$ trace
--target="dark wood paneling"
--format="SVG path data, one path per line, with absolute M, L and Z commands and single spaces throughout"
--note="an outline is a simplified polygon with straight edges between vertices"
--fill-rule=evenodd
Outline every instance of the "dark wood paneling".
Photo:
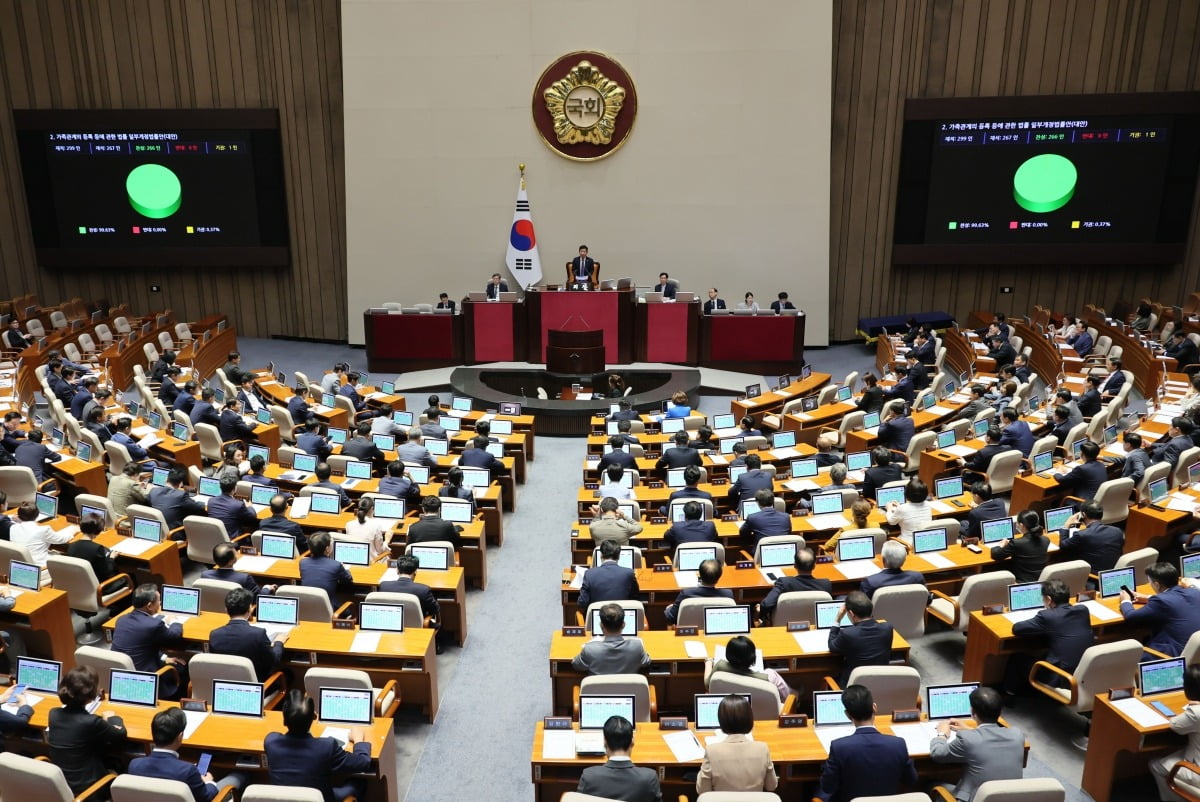
M 339 0 L 0 0 L 0 268 L 5 282 L 1 297 L 31 291 L 49 305 L 73 297 L 122 299 L 139 313 L 171 307 L 180 320 L 193 320 L 215 313 L 226 313 L 240 333 L 249 336 L 283 336 L 344 340 L 346 336 L 344 159 L 343 154 L 340 21 Z M 281 269 L 242 268 L 234 265 L 211 271 L 159 270 L 85 271 L 38 268 L 30 236 L 11 116 L 12 108 L 279 108 L 291 234 L 292 266 Z M 162 285 L 162 294 L 149 293 L 150 284 Z
M 831 168 L 831 292 L 833 339 L 852 339 L 858 317 L 942 308 L 961 317 L 978 308 L 1027 313 L 1036 302 L 1062 310 L 1078 310 L 1086 302 L 1108 304 L 1145 295 L 1166 301 L 1181 300 L 1200 284 L 1199 221 L 1195 220 L 1185 262 L 1161 267 L 1108 265 L 1095 268 L 943 266 L 890 266 L 892 218 L 905 98 L 1200 90 L 1200 4 L 1187 0 L 841 0 L 835 1 L 833 116 Z M 1004 284 L 1015 288 L 1012 295 L 998 294 Z

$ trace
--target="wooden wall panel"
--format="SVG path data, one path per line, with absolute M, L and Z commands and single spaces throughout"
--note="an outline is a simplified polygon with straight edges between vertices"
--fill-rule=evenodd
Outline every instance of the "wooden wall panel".
M 336 0 L 0 0 L 0 266 L 3 298 L 28 290 L 50 304 L 75 296 L 128 301 L 137 312 L 171 307 L 180 319 L 193 320 L 218 311 L 229 315 L 239 331 L 249 336 L 281 336 L 345 340 L 346 327 L 340 3 Z M 201 273 L 178 270 L 54 270 L 37 267 L 30 238 L 11 114 L 13 108 L 239 108 L 279 108 L 291 229 L 292 265 L 281 269 L 245 268 L 233 265 Z M 150 284 L 162 285 L 162 294 L 149 293 Z
M 835 0 L 831 216 L 831 266 L 832 340 L 852 339 L 858 317 L 940 308 L 962 317 L 977 307 L 1025 313 L 1037 302 L 1068 312 L 1087 302 L 1106 304 L 1147 295 L 1166 301 L 1181 299 L 1200 286 L 1200 219 L 1193 220 L 1191 241 L 1183 264 L 1157 267 L 1112 265 L 1089 269 L 1042 266 L 891 266 L 891 234 L 904 98 L 1200 90 L 1200 4 L 1185 0 Z M 1014 287 L 1013 295 L 999 295 L 1002 284 Z

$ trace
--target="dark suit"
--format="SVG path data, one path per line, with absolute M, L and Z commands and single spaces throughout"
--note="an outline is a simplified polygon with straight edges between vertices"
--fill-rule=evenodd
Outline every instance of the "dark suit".
M 583 282 L 591 280 L 592 275 L 595 264 L 595 260 L 589 257 L 583 256 L 576 256 L 570 261 L 571 273 L 572 277 L 575 282 Z
M 507 283 L 503 281 L 498 284 L 489 281 L 485 288 L 486 298 L 489 300 L 498 299 L 498 294 L 502 292 L 508 292 L 509 290 Z
M 84 422 L 83 410 L 87 403 L 93 399 L 94 395 L 86 389 L 82 389 L 72 397 L 69 410 L 74 417 L 79 421 Z
M 1102 404 L 1100 393 L 1095 389 L 1090 388 L 1079 396 L 1077 403 L 1081 413 L 1084 417 L 1090 418 L 1098 414 L 1101 408 Z
M 902 786 L 916 785 L 917 773 L 904 741 L 896 736 L 880 734 L 873 726 L 860 726 L 851 735 L 834 740 L 830 745 L 829 756 L 822 769 L 818 797 L 827 802 L 847 802 L 860 797 L 892 795 L 898 793 Z
M 209 641 L 209 652 L 216 654 L 239 656 L 249 659 L 254 666 L 258 682 L 264 682 L 273 672 L 282 658 L 283 648 L 282 643 L 271 643 L 264 629 L 251 625 L 247 620 L 240 618 L 231 618 L 227 624 L 211 631 Z
M 1088 562 L 1092 573 L 1113 568 L 1123 551 L 1124 541 L 1124 532 L 1116 527 L 1098 522 L 1094 522 L 1085 528 L 1079 530 L 1071 537 L 1061 540 L 1059 555 L 1062 559 L 1082 559 Z
M 1094 637 L 1090 622 L 1090 613 L 1086 607 L 1067 604 L 1059 607 L 1042 609 L 1032 618 L 1012 624 L 1013 634 L 1019 636 L 1046 636 L 1049 647 L 1046 661 L 1070 673 L 1078 666 L 1083 654 L 1093 643 Z
M 186 784 L 192 793 L 195 802 L 209 802 L 217 793 L 217 786 L 212 783 L 206 783 L 200 774 L 196 765 L 178 758 L 176 754 L 165 750 L 155 749 L 146 757 L 134 758 L 130 763 L 127 771 L 130 775 L 178 781 Z
M 790 301 L 783 301 L 782 303 L 778 300 L 771 302 L 770 309 L 778 315 L 783 309 L 797 309 Z
M 1048 538 L 1043 535 L 1036 542 L 1026 534 L 1010 539 L 1006 546 L 994 546 L 991 550 L 992 559 L 998 561 L 1006 559 L 1010 560 L 1009 568 L 1013 574 L 1017 583 L 1036 582 L 1047 563 Z
M 884 394 L 883 389 L 877 386 L 873 386 L 865 389 L 862 394 L 856 405 L 857 409 L 868 413 L 873 412 L 880 411 L 884 403 Z
M 1091 500 L 1095 495 L 1101 484 L 1107 480 L 1107 473 L 1106 466 L 1097 460 L 1085 461 L 1064 475 L 1056 475 L 1055 480 L 1060 486 L 1086 501 Z
M 713 309 L 725 309 L 727 308 L 725 300 L 718 298 L 714 300 L 711 299 L 704 302 L 703 307 L 703 314 L 708 315 L 712 313 Z
M 670 526 L 664 535 L 668 548 L 673 551 L 680 544 L 691 543 L 718 542 L 718 535 L 713 521 L 695 520 L 685 520 L 674 523 Z
M 1151 596 L 1145 605 L 1137 607 L 1127 602 L 1121 603 L 1121 611 L 1128 623 L 1133 627 L 1148 625 L 1155 630 L 1149 640 L 1145 641 L 1146 646 L 1172 656 L 1179 656 L 1192 633 L 1200 629 L 1200 590 L 1175 586 Z
M 743 540 L 756 542 L 763 537 L 774 535 L 785 535 L 791 533 L 791 519 L 787 513 L 769 507 L 749 515 L 740 528 L 739 533 Z
M 258 595 L 260 591 L 257 581 L 249 574 L 228 568 L 209 568 L 202 571 L 201 578 L 210 579 L 235 583 L 253 594 Z
M 677 291 L 675 285 L 669 282 L 665 284 L 656 284 L 653 289 L 653 292 L 661 293 L 664 299 L 675 299 Z
M 385 462 L 385 455 L 371 439 L 358 437 L 354 437 L 343 444 L 341 453 L 345 456 L 364 461 L 381 463 Z
M 1109 374 L 1105 381 L 1100 388 L 1100 393 L 1104 396 L 1115 396 L 1120 390 L 1124 384 L 1126 379 L 1125 375 L 1122 370 L 1116 370 Z
M 206 507 L 181 489 L 165 486 L 152 488 L 149 497 L 150 505 L 161 512 L 166 520 L 168 529 L 174 529 L 182 526 L 183 519 L 190 515 L 207 515 Z
M 325 437 L 311 432 L 307 432 L 297 436 L 297 448 L 308 454 L 316 456 L 320 462 L 326 461 L 329 456 L 332 452 L 332 445 Z
M 440 301 L 436 304 L 435 309 L 449 309 L 453 313 L 456 308 L 456 302 L 453 300 L 446 300 L 444 301 Z
M 981 503 L 970 511 L 965 520 L 965 525 L 960 533 L 964 537 L 978 538 L 982 536 L 982 522 L 1007 517 L 1007 512 L 1004 500 L 1000 498 L 992 498 Z
M 1014 448 L 1020 451 L 1023 457 L 1028 457 L 1034 443 L 1034 437 L 1028 425 L 1023 421 L 1018 419 L 1002 429 L 1000 444 L 1008 448 Z
M 633 570 L 623 567 L 614 561 L 604 561 L 599 565 L 587 570 L 583 578 L 578 601 L 580 609 L 586 612 L 589 605 L 596 602 L 618 600 L 637 599 L 639 592 L 639 585 Z
M 159 654 L 165 646 L 174 645 L 180 642 L 182 634 L 182 625 L 177 622 L 168 627 L 163 621 L 142 610 L 135 609 L 117 618 L 113 633 L 112 650 L 129 655 L 136 671 L 153 672 L 160 668 Z
M 371 768 L 370 743 L 354 743 L 353 752 L 346 752 L 337 740 L 327 737 L 314 737 L 310 734 L 294 735 L 283 733 L 270 733 L 265 738 L 263 747 L 268 761 L 270 782 L 277 785 L 314 788 L 321 791 L 326 802 L 341 802 L 349 788 L 334 788 L 330 776 L 338 774 L 365 773 Z
M 668 624 L 676 621 L 680 605 L 686 600 L 696 598 L 733 598 L 733 591 L 726 588 L 720 588 L 701 585 L 695 587 L 685 588 L 680 591 L 674 602 L 665 609 L 664 615 Z
M 773 615 L 779 598 L 783 593 L 809 591 L 824 591 L 832 595 L 833 589 L 831 581 L 827 579 L 817 578 L 810 575 L 785 576 L 775 581 L 774 585 L 761 604 L 761 613 L 763 618 L 770 619 Z M 782 626 L 787 622 L 781 622 Z
M 640 415 L 635 409 L 631 409 L 627 410 L 620 410 L 608 416 L 607 420 L 615 421 L 628 420 L 633 421 L 640 420 Z
M 62 459 L 61 455 L 51 451 L 48 447 L 40 443 L 35 443 L 29 440 L 22 440 L 13 454 L 16 465 L 31 468 L 38 484 L 45 480 L 44 465 L 48 462 L 56 462 Z
M 350 502 L 350 498 L 342 486 L 329 480 L 312 483 L 311 487 L 320 491 L 325 491 L 326 494 L 337 495 L 339 501 L 339 505 L 343 508 L 347 507 Z
M 27 338 L 18 331 L 11 329 L 6 329 L 4 333 L 5 346 L 10 349 L 22 350 L 32 344 L 34 338 Z
M 259 530 L 287 534 L 291 535 L 295 538 L 298 551 L 302 552 L 308 549 L 306 536 L 299 524 L 289 519 L 284 515 L 272 515 L 264 519 L 261 519 L 257 525 Z
M 1186 450 L 1194 446 L 1193 441 L 1187 436 L 1181 435 L 1166 442 L 1153 445 L 1150 449 L 1151 463 L 1169 462 L 1173 470 L 1177 465 L 1180 455 Z M 19 453 L 20 449 L 18 449 L 18 462 L 20 462 Z
M 925 578 L 920 572 L 908 570 L 886 568 L 882 571 L 862 580 L 860 588 L 868 597 L 873 597 L 874 593 L 881 588 L 886 587 L 914 584 L 925 585 Z
M 1187 365 L 1200 363 L 1200 353 L 1195 345 L 1188 337 L 1184 337 L 1179 344 L 1170 346 L 1165 349 L 1166 355 L 1177 360 L 1177 366 L 1180 371 Z
M 337 390 L 337 394 L 349 399 L 355 410 L 360 411 L 364 410 L 366 406 L 366 402 L 358 392 L 356 386 L 347 382 Z
M 838 680 L 841 687 L 847 687 L 849 677 L 854 668 L 862 666 L 888 665 L 893 641 L 893 626 L 870 618 L 860 621 L 851 627 L 835 626 L 830 629 L 829 640 L 829 651 L 843 654 L 843 667 Z
M 1068 343 L 1076 352 L 1081 357 L 1085 357 L 1089 355 L 1094 346 L 1094 342 L 1090 333 L 1084 330 L 1071 337 L 1068 338 Z
M 379 590 L 383 592 L 406 593 L 416 596 L 420 602 L 423 616 L 428 617 L 438 618 L 440 613 L 439 603 L 428 586 L 414 581 L 411 577 L 401 575 L 395 580 L 380 583 Z
M 304 586 L 320 588 L 325 591 L 330 600 L 331 604 L 335 604 L 339 588 L 348 588 L 352 583 L 352 578 L 348 570 L 339 562 L 327 556 L 322 557 L 305 557 L 300 560 L 300 584 Z
M 904 400 L 906 404 L 912 405 L 915 398 L 915 389 L 912 381 L 910 377 L 906 375 L 898 380 L 891 388 L 884 391 L 884 396 L 889 399 L 899 398 Z
M 136 462 L 142 462 L 149 458 L 147 451 L 135 440 L 131 436 L 121 432 L 117 432 L 112 438 L 114 442 L 123 445 L 128 453 L 130 458 Z
M 1000 346 L 989 350 L 987 356 L 995 361 L 997 368 L 1011 364 L 1017 353 L 1008 342 L 1002 342 Z
M 485 449 L 470 448 L 463 451 L 459 460 L 459 465 L 463 467 L 471 467 L 488 468 L 490 477 L 494 479 L 504 472 L 504 464 Z
M 577 788 L 578 792 L 603 798 L 625 802 L 661 802 L 662 797 L 657 772 L 653 769 L 635 766 L 630 760 L 617 760 L 609 759 L 605 764 L 584 769 Z
M 727 494 L 730 501 L 735 505 L 741 501 L 754 499 L 757 491 L 762 489 L 773 490 L 773 475 L 761 469 L 750 469 L 739 477 L 737 481 L 730 486 Z
M 600 460 L 597 467 L 598 472 L 602 475 L 608 466 L 613 464 L 618 465 L 624 469 L 637 469 L 636 458 L 624 450 L 613 450 L 603 455 Z
M 965 460 L 966 467 L 974 471 L 981 473 L 986 473 L 992 458 L 996 455 L 1007 451 L 1014 450 L 1009 447 L 1001 444 L 987 444 L 973 455 Z
M 880 444 L 893 451 L 902 452 L 906 451 L 915 432 L 915 427 L 911 417 L 903 415 L 891 419 L 881 424 L 878 429 L 878 436 Z
M 82 538 L 69 543 L 67 555 L 73 558 L 86 560 L 92 567 L 98 581 L 103 582 L 112 577 L 116 572 L 114 561 L 105 547 L 88 538 Z
M 238 535 L 242 529 L 252 530 L 257 529 L 258 521 L 255 511 L 243 501 L 231 495 L 222 494 L 209 500 L 207 510 L 207 515 L 212 518 L 218 520 L 224 525 L 227 535 L 232 538 Z
M 919 361 L 909 366 L 908 378 L 911 383 L 914 390 L 919 391 L 926 389 L 930 385 L 931 379 L 928 368 L 924 364 Z
M 18 429 L 14 430 L 3 429 L 3 437 L 0 443 L 9 454 L 15 453 L 17 447 L 26 437 L 26 433 L 22 430 Z
M 62 707 L 53 707 L 49 710 L 47 735 L 51 761 L 62 770 L 67 783 L 73 792 L 78 794 L 107 773 L 108 769 L 104 761 L 105 753 L 111 746 L 124 740 L 126 731 L 121 718 L 113 717 L 106 720 L 90 713 L 82 706 L 70 705 Z
M 410 526 L 406 540 L 409 544 L 434 541 L 448 541 L 452 543 L 456 552 L 462 547 L 461 538 L 458 528 L 454 523 L 440 518 L 422 516 L 419 520 Z
M 291 417 L 294 424 L 298 426 L 304 426 L 308 424 L 313 414 L 303 396 L 294 395 L 287 402 L 287 409 Z
M 193 425 L 200 423 L 210 424 L 219 428 L 220 422 L 220 417 L 213 405 L 209 401 L 200 400 L 194 404 L 189 415 L 190 420 Z
M 162 382 L 158 394 L 158 398 L 169 408 L 173 406 L 181 391 L 179 386 L 169 378 L 165 378 Z
M 256 440 L 253 428 L 249 426 L 241 415 L 230 409 L 224 409 L 219 418 L 218 431 L 223 442 L 234 441 L 239 441 L 243 443 L 252 442 Z
M 865 470 L 862 494 L 865 498 L 872 500 L 876 499 L 876 492 L 878 488 L 889 482 L 898 480 L 902 478 L 902 468 L 897 464 L 890 464 L 886 466 L 873 466 Z
M 76 388 L 57 373 L 48 373 L 46 377 L 48 386 L 56 398 L 61 401 L 68 410 L 71 408 L 71 403 L 76 393 Z
M 703 461 L 699 452 L 688 447 L 673 447 L 664 450 L 656 465 L 659 470 L 685 467 L 693 465 L 703 467 Z
M 191 412 L 197 402 L 196 397 L 185 392 L 181 391 L 176 397 L 172 407 L 172 411 L 178 411 L 190 417 Z
M 932 339 L 927 339 L 922 345 L 914 345 L 906 355 L 913 355 L 917 360 L 925 365 L 932 365 L 936 359 L 936 351 L 934 343 Z

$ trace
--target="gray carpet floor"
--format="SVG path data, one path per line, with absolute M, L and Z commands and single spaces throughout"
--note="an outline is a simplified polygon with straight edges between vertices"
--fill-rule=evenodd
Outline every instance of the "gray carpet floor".
M 518 489 L 517 510 L 505 517 L 505 547 L 489 551 L 489 585 L 486 591 L 468 594 L 469 638 L 464 649 L 449 648 L 439 659 L 442 704 L 436 724 L 429 725 L 409 717 L 397 721 L 400 798 L 416 802 L 471 799 L 524 802 L 531 798 L 530 761 L 533 723 L 550 712 L 547 647 L 561 620 L 558 586 L 561 570 L 570 562 L 566 535 L 571 525 L 583 446 L 580 439 L 542 437 L 537 440 L 537 459 L 529 465 L 528 483 Z M 1027 775 L 1057 777 L 1068 789 L 1069 802 L 1091 799 L 1078 789 L 1084 756 L 1069 741 L 1083 730 L 1083 721 L 1050 702 L 1027 698 L 1005 713 L 1010 723 L 1023 729 L 1032 745 Z M 273 359 L 281 369 L 318 375 L 339 359 L 365 369 L 365 352 L 343 346 L 245 338 L 238 340 L 247 366 L 260 366 Z M 956 633 L 935 633 L 913 644 L 911 660 L 929 684 L 959 681 L 964 638 Z M 873 368 L 874 350 L 860 345 L 839 345 L 806 354 L 816 370 L 832 373 L 837 381 L 853 369 L 861 373 Z M 1113 799 L 1127 802 L 1157 799 L 1153 783 L 1147 776 L 1124 783 L 1114 789 Z M 699 408 L 710 413 L 728 411 L 728 397 L 702 396 Z

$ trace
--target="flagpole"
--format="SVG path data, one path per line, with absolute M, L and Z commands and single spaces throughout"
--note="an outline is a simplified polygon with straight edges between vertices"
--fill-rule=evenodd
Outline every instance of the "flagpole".
M 520 162 L 518 166 L 520 173 L 520 186 L 522 190 L 526 189 L 524 176 L 525 170 L 525 164 Z

